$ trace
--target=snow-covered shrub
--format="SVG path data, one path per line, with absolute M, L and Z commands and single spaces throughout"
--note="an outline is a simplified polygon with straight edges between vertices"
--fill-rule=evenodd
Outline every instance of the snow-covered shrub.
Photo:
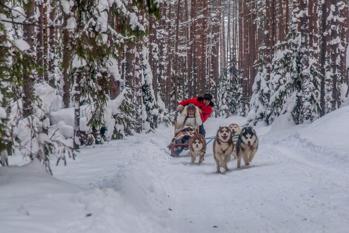
M 113 116 L 115 120 L 115 125 L 113 133 L 113 139 L 121 139 L 126 136 L 133 135 L 136 131 L 137 133 L 141 132 L 142 124 L 138 110 L 138 107 L 135 101 L 135 98 L 132 93 L 131 89 L 125 88 L 121 94 L 115 99 L 116 104 L 113 105 L 116 107 L 113 112 Z

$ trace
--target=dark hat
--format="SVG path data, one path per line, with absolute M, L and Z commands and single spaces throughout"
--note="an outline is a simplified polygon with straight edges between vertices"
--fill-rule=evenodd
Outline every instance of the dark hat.
M 211 101 L 213 97 L 212 96 L 211 94 L 207 93 L 205 94 L 204 94 L 203 98 L 204 100 L 208 100 Z
M 196 105 L 191 104 L 187 105 L 187 110 L 191 110 L 195 111 L 196 107 L 194 106 Z

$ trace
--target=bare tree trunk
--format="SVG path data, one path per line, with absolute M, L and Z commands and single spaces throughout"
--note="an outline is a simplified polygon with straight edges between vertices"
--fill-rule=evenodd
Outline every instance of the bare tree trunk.
M 80 130 L 80 110 L 81 92 L 81 75 L 82 74 L 78 73 L 75 79 L 74 88 L 74 149 L 79 149 L 79 142 L 80 134 L 79 136 Z
M 43 74 L 44 80 L 48 82 L 49 81 L 48 72 L 48 28 L 47 5 L 47 0 L 44 0 L 42 4 L 42 14 L 43 28 L 42 32 L 43 44 Z
M 231 15 L 232 14 L 231 7 L 231 0 L 228 0 L 228 13 L 227 30 L 226 48 L 227 49 L 226 51 L 227 59 L 226 57 L 227 63 L 227 64 L 229 64 L 229 67 L 232 60 L 231 47 Z
M 56 52 L 58 38 L 56 38 L 57 34 L 56 30 L 54 26 L 57 14 L 57 10 L 56 9 L 57 5 L 55 0 L 50 0 L 50 13 L 49 11 L 50 18 L 49 39 L 49 51 L 48 64 L 49 82 L 50 86 L 54 87 L 56 86 L 55 79 L 55 67 L 56 69 L 55 61 L 57 50 Z
M 62 69 L 63 77 L 63 104 L 65 108 L 68 108 L 70 104 L 70 99 L 71 81 L 70 72 L 70 68 L 72 57 L 72 44 L 71 35 L 72 31 L 67 28 L 68 24 L 68 20 L 70 16 L 66 14 L 64 14 L 64 19 L 63 26 L 64 24 L 63 33 L 63 43 L 64 47 L 63 52 Z
M 320 37 L 320 67 L 321 71 L 320 82 L 320 116 L 324 116 L 326 112 L 325 97 L 325 84 L 326 72 L 325 68 L 326 62 L 325 63 L 326 57 L 326 37 L 324 34 L 326 30 L 326 17 L 327 19 L 326 9 L 327 9 L 325 0 L 321 4 L 321 16 Z
M 180 11 L 181 7 L 180 9 L 181 0 L 179 0 L 177 1 L 176 20 L 175 39 L 174 43 L 173 64 L 172 62 L 173 66 L 172 65 L 173 72 L 171 72 L 170 76 L 174 85 L 174 99 L 177 100 L 179 99 L 179 94 L 178 96 L 179 89 L 181 85 L 181 81 L 179 76 L 177 72 L 179 72 L 179 65 L 178 67 L 179 59 L 178 53 L 179 35 L 179 31 Z
M 23 116 L 26 117 L 30 116 L 33 112 L 33 108 L 32 104 L 34 92 L 33 86 L 34 84 L 34 79 L 28 67 L 23 67 L 23 71 L 24 75 L 23 80 L 23 90 L 24 94 L 23 99 Z M 33 40 L 34 32 L 34 28 L 33 24 L 29 23 L 25 25 L 24 25 L 23 29 L 24 35 L 24 40 L 29 44 L 31 48 L 30 50 L 33 54 L 34 48 L 34 38 Z M 32 22 L 35 11 L 35 1 L 33 0 L 29 0 L 24 4 L 24 8 L 27 16 L 27 18 L 29 18 Z

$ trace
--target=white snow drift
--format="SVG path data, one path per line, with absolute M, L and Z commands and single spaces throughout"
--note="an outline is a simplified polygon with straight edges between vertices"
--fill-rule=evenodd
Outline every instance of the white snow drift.
M 235 170 L 236 162 L 232 161 L 228 166 L 233 169 L 225 175 L 216 174 L 210 144 L 206 158 L 202 166 L 190 165 L 190 157 L 172 158 L 167 155 L 165 148 L 171 138 L 171 129 L 163 127 L 155 134 L 139 135 L 104 145 L 83 149 L 77 160 L 69 163 L 67 167 L 58 167 L 54 169 L 54 178 L 43 174 L 36 163 L 23 167 L 0 168 L 0 218 L 1 232 L 12 233 L 24 232 L 47 233 L 53 232 L 76 233 L 120 233 L 143 233 L 183 232 L 187 233 L 222 232 L 244 232 L 306 233 L 313 232 L 346 233 L 349 227 L 349 188 L 348 155 L 349 147 L 347 143 L 349 136 L 349 107 L 345 107 L 309 125 L 296 127 L 257 128 L 261 141 L 259 150 L 251 167 L 247 169 Z M 244 119 L 238 118 L 210 119 L 207 125 L 208 136 L 213 136 L 218 126 L 234 122 L 243 123 Z

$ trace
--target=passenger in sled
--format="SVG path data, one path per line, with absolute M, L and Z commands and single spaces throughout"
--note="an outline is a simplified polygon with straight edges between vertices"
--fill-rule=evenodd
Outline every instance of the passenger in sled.
M 188 148 L 188 143 L 190 139 L 194 134 L 196 132 L 200 133 L 205 138 L 205 130 L 203 124 L 212 114 L 214 105 L 212 101 L 212 97 L 210 94 L 206 94 L 202 97 L 197 97 L 179 102 L 177 109 L 179 113 L 176 120 L 175 125 L 175 136 L 169 146 L 172 156 L 178 156 L 183 150 Z

